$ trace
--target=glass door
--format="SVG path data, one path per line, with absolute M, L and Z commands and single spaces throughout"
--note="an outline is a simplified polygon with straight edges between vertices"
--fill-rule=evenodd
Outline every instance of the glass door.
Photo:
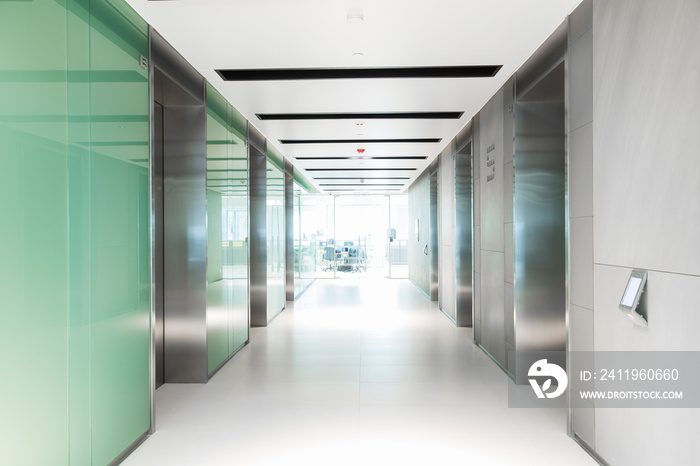
M 387 277 L 389 272 L 387 260 L 388 252 L 385 246 L 385 240 L 389 224 L 389 200 L 387 196 L 379 195 L 361 195 L 355 196 L 339 195 L 334 197 L 334 206 L 335 234 L 332 241 L 334 249 L 334 278 L 377 277 Z
M 388 259 L 389 265 L 389 278 L 408 278 L 408 247 L 409 235 L 408 212 L 408 195 L 390 195 L 389 198 L 389 220 L 388 247 L 389 255 Z
M 295 262 L 295 296 L 299 295 L 317 278 L 334 278 L 335 262 L 335 249 L 333 245 L 334 203 L 333 197 L 327 195 L 309 194 L 295 183 L 294 210 L 294 240 Z

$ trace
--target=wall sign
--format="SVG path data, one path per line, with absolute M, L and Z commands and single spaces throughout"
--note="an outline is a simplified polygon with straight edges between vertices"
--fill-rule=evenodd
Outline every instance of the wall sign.
M 487 159 L 486 166 L 491 169 L 491 173 L 487 174 L 487 182 L 490 182 L 495 179 L 496 167 L 496 162 L 494 158 L 491 158 L 491 154 L 495 149 L 495 143 L 490 144 L 486 149 Z

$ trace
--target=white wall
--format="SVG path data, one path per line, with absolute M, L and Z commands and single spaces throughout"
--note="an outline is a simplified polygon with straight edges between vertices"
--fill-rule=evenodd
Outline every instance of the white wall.
M 593 277 L 593 178 L 592 47 L 592 0 L 587 0 L 570 16 L 568 35 L 569 56 L 568 60 L 569 74 L 568 182 L 569 212 L 569 351 L 593 351 L 593 304 L 594 300 Z M 572 409 L 572 430 L 591 448 L 595 448 L 595 412 L 591 402 L 589 407 Z
M 572 18 L 570 34 L 570 233 L 570 333 L 572 349 L 653 351 L 700 350 L 698 303 L 700 299 L 700 191 L 697 184 L 700 177 L 700 114 L 696 108 L 700 100 L 700 27 L 700 1 L 680 0 L 661 2 L 653 0 L 593 0 L 592 9 L 586 1 Z M 610 465 L 699 464 L 700 444 L 696 438 L 700 428 L 700 412 L 696 409 L 604 409 L 573 411 L 573 428 Z M 633 267 L 649 270 L 647 289 L 649 329 L 636 328 L 617 308 L 625 284 Z M 592 16 L 591 27 L 586 28 L 585 14 Z
M 428 255 L 423 254 L 424 246 L 429 243 L 430 227 L 430 175 L 427 169 L 410 187 L 408 191 L 408 220 L 409 224 L 408 255 L 409 280 L 417 286 L 426 294 L 430 295 L 430 259 Z M 415 222 L 417 218 L 419 222 L 419 241 L 415 240 Z
M 478 199 L 479 207 L 474 213 L 479 215 L 478 243 L 479 265 L 478 281 L 480 288 L 480 294 L 478 302 L 479 310 L 476 316 L 479 321 L 477 341 L 498 361 L 506 367 L 505 321 L 505 223 L 506 219 L 504 181 L 507 160 L 511 169 L 510 195 L 512 200 L 512 139 L 510 155 L 505 156 L 504 131 L 504 99 L 505 91 L 502 87 L 480 111 L 475 131 L 478 135 L 475 146 L 475 165 L 479 165 L 478 174 L 478 194 L 475 194 L 475 203 Z M 512 229 L 512 202 L 511 200 L 509 221 Z M 487 158 L 496 161 L 492 166 L 488 166 Z

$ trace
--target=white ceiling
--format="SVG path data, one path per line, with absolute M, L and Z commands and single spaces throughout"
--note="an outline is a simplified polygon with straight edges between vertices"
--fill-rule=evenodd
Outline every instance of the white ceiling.
M 127 0 L 129 4 L 201 73 L 215 87 L 297 168 L 353 168 L 359 171 L 305 171 L 305 175 L 323 192 L 331 188 L 320 184 L 360 184 L 359 178 L 367 179 L 363 186 L 372 183 L 402 184 L 384 188 L 403 190 L 410 184 L 517 69 L 582 0 L 370 0 L 357 1 L 307 0 L 185 0 L 167 1 Z M 493 78 L 381 79 L 224 82 L 215 69 L 292 68 L 352 68 L 454 66 L 464 65 L 504 65 Z M 349 120 L 260 121 L 256 113 L 321 113 L 430 112 L 453 111 L 465 112 L 460 119 L 420 120 Z M 442 138 L 441 143 L 387 144 L 280 144 L 279 139 L 372 139 Z M 357 148 L 365 148 L 364 156 L 427 156 L 425 160 L 353 160 L 297 161 L 295 157 L 358 156 Z M 353 25 L 346 18 L 351 8 L 360 8 L 365 22 Z M 361 171 L 367 168 L 401 168 L 415 168 L 407 171 Z M 372 180 L 381 177 L 404 178 L 400 180 Z M 357 180 L 316 180 L 337 177 Z M 363 52 L 364 58 L 353 57 L 354 52 Z

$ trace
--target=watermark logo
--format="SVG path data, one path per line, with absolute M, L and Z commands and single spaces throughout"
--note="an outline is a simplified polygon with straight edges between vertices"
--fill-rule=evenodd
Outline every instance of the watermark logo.
M 508 406 L 512 408 L 589 408 L 594 404 L 596 409 L 611 408 L 700 408 L 700 351 L 508 351 L 506 360 L 509 372 L 513 375 L 514 383 L 508 382 Z
M 559 365 L 547 362 L 547 359 L 540 359 L 531 366 L 528 372 L 528 377 L 548 377 L 541 387 L 535 378 L 529 378 L 528 380 L 538 398 L 556 398 L 563 394 L 567 387 L 568 383 L 568 378 L 566 373 Z M 547 392 L 552 385 L 553 378 L 557 383 L 557 388 L 551 392 Z

